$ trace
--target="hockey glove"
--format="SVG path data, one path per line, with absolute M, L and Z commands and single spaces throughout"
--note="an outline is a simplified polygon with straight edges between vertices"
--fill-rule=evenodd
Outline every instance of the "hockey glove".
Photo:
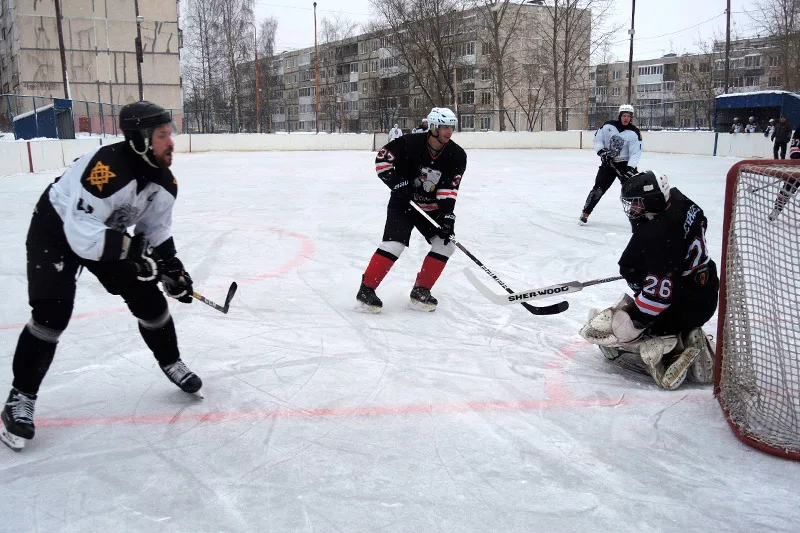
M 177 257 L 173 258 L 164 262 L 163 269 L 161 273 L 161 277 L 162 285 L 165 291 L 170 297 L 174 298 L 183 303 L 191 303 L 193 299 L 193 282 L 190 276 L 185 270 L 181 262 Z
M 127 258 L 126 262 L 130 270 L 138 281 L 147 282 L 152 282 L 157 281 L 159 274 L 159 262 L 152 255 L 152 249 L 143 234 L 138 234 L 130 240 L 127 250 Z
M 602 149 L 596 153 L 600 156 L 602 165 L 612 167 L 614 160 L 614 156 L 612 151 L 608 149 Z
M 412 196 L 412 187 L 410 179 L 402 179 L 402 180 L 392 185 L 391 188 L 392 194 L 402 199 L 406 200 L 410 200 Z
M 454 226 L 456 217 L 454 213 L 450 213 L 445 215 L 438 217 L 437 221 L 440 226 L 438 230 L 438 236 L 444 240 L 445 245 L 449 244 L 450 240 L 450 237 L 454 235 Z

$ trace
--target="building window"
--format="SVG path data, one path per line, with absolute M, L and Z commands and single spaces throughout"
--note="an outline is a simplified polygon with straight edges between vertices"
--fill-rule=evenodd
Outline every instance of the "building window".
M 352 62 L 354 63 L 350 63 L 350 73 L 358 73 L 359 71 L 359 66 L 357 62 Z
M 481 104 L 484 105 L 491 105 L 492 97 L 491 93 L 489 92 L 482 92 L 481 95 Z
M 461 124 L 462 129 L 474 129 L 474 115 L 464 115 L 460 116 Z
M 490 43 L 485 42 L 481 42 L 481 55 L 490 55 L 491 51 L 491 48 Z
M 481 117 L 481 129 L 484 130 L 491 130 L 491 117 Z
M 622 71 L 614 71 L 613 75 L 613 79 L 621 79 L 622 77 Z
M 684 92 L 691 92 L 692 90 L 692 83 L 690 82 L 684 82 L 683 84 L 682 82 L 681 90 Z
M 650 75 L 654 75 L 663 74 L 663 70 L 664 66 L 663 64 L 659 65 L 653 65 L 638 67 L 638 76 Z
M 457 46 L 457 55 L 458 57 L 471 55 L 475 55 L 475 42 L 467 42 L 463 43 L 459 43 Z
M 481 81 L 488 81 L 492 79 L 492 72 L 490 68 L 482 68 L 481 71 Z
M 711 68 L 710 63 L 706 62 L 701 62 L 699 65 L 699 72 L 703 73 L 707 73 L 711 71 Z
M 745 68 L 757 68 L 761 66 L 761 55 L 749 55 L 744 57 L 744 64 Z
M 755 87 L 760 86 L 760 76 L 748 76 L 746 77 L 745 78 L 745 86 L 748 87 Z
M 777 76 L 770 76 L 768 82 L 768 86 L 773 87 L 778 87 L 780 86 L 779 79 Z
M 460 99 L 460 103 L 465 104 L 474 104 L 475 100 L 474 95 L 474 83 L 464 83 L 461 88 Z
M 612 90 L 612 96 L 620 96 L 620 87 L 613 87 Z
M 769 66 L 771 67 L 775 67 L 779 66 L 779 58 L 776 56 L 771 56 L 769 59 Z
M 602 96 L 606 95 L 606 87 L 604 86 L 597 86 L 599 87 L 595 87 L 595 96 Z

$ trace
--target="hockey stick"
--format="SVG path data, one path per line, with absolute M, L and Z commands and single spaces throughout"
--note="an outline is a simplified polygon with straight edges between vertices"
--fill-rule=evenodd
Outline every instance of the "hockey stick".
M 508 296 L 494 293 L 490 288 L 483 284 L 473 272 L 465 267 L 464 273 L 468 279 L 477 290 L 489 300 L 498 305 L 510 305 L 536 299 L 552 297 L 556 295 L 578 292 L 584 288 L 590 286 L 619 280 L 623 277 L 618 276 L 593 280 L 586 282 L 573 281 L 509 294 Z
M 778 180 L 768 184 L 756 187 L 752 186 L 751 186 L 747 188 L 747 192 L 752 193 L 771 187 L 775 185 L 787 181 L 782 179 L 778 179 Z
M 490 270 L 467 249 L 451 235 L 450 240 L 466 255 L 485 272 L 510 294 L 515 293 L 499 277 Z M 559 303 L 546 306 L 538 307 L 522 302 L 520 302 L 523 307 L 531 313 L 535 315 L 548 315 L 557 314 L 566 311 L 569 306 L 568 302 L 563 301 Z M 430 224 L 439 229 L 440 225 L 435 221 L 421 208 L 414 202 L 414 201 L 409 200 L 410 205 L 420 213 Z
M 220 305 L 208 299 L 197 292 L 192 293 L 193 298 L 225 314 L 227 314 L 229 310 L 229 305 L 237 290 L 238 286 L 236 282 L 232 282 L 229 288 L 224 305 Z

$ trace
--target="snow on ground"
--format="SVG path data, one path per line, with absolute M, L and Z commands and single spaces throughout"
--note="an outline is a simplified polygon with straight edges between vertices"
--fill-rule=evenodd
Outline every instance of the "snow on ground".
M 495 306 L 475 291 L 460 271 L 475 264 L 458 251 L 433 291 L 441 303 L 435 314 L 408 309 L 407 297 L 427 247 L 418 233 L 378 292 L 385 302 L 382 315 L 354 311 L 360 276 L 381 237 L 388 191 L 375 176 L 370 152 L 177 154 L 174 169 L 181 186 L 173 224 L 180 255 L 203 295 L 220 300 L 232 279 L 241 285 L 227 316 L 199 303 L 172 305 L 184 359 L 204 380 L 205 401 L 182 393 L 164 378 L 137 333 L 136 320 L 88 274 L 81 277 L 73 322 L 64 335 L 37 404 L 37 436 L 21 454 L 0 448 L 1 531 L 305 531 L 309 532 L 756 531 L 800 530 L 800 465 L 765 455 L 740 443 L 731 433 L 709 388 L 689 385 L 671 393 L 658 389 L 648 377 L 621 370 L 576 334 L 591 307 L 609 306 L 627 288 L 622 281 L 601 285 L 567 296 L 572 308 L 560 315 L 537 318 L 520 307 Z M 471 151 L 458 203 L 456 233 L 464 245 L 515 290 L 613 275 L 629 231 L 614 184 L 584 228 L 576 222 L 594 177 L 598 158 L 588 150 Z M 12 355 L 20 328 L 28 319 L 23 244 L 33 204 L 56 172 L 2 178 L 0 188 L 5 215 L 0 223 L 0 279 L 5 297 L 0 313 L 0 384 L 10 385 Z M 708 239 L 715 261 L 720 257 L 724 176 L 734 159 L 645 153 L 641 166 L 660 169 L 705 209 L 710 221 Z

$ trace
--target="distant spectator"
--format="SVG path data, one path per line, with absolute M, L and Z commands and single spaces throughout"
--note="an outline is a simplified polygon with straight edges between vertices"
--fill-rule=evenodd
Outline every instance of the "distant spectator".
M 389 138 L 389 142 L 397 138 L 402 137 L 403 133 L 401 129 L 399 128 L 398 124 L 394 124 L 394 127 L 390 129 L 389 133 L 388 134 Z
M 729 133 L 733 134 L 734 133 L 740 133 L 743 131 L 743 127 L 741 123 L 739 121 L 738 117 L 733 118 L 733 122 L 730 127 L 729 132 Z
M 780 119 L 771 137 L 774 142 L 773 151 L 774 159 L 779 159 L 779 151 L 780 153 L 780 159 L 785 159 L 786 157 L 787 146 L 792 135 L 792 126 L 788 121 L 786 115 L 781 115 Z
M 424 133 L 428 132 L 428 124 L 427 119 L 423 119 L 417 127 L 412 130 L 412 133 Z
M 757 125 L 755 121 L 755 117 L 751 116 L 749 119 L 748 123 L 745 127 L 745 133 L 756 133 L 758 128 L 757 129 Z
M 775 128 L 775 120 L 773 119 L 769 119 L 769 123 L 764 132 L 764 136 L 768 138 L 772 138 L 770 137 L 774 134 Z

